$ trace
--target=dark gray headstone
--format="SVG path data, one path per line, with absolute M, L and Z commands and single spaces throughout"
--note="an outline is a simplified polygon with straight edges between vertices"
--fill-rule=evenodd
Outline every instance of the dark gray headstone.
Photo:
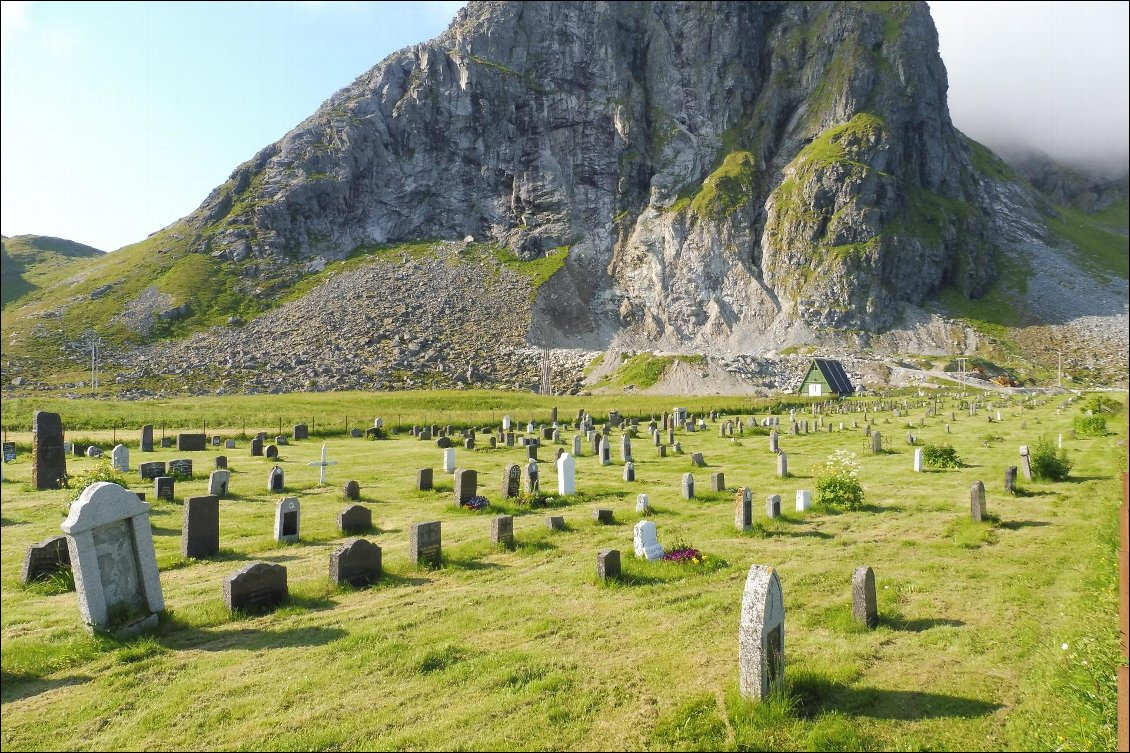
M 1015 494 L 1017 474 L 1018 474 L 1018 466 L 1009 466 L 1006 470 L 1004 484 L 1006 494 Z
M 423 468 L 417 470 L 416 483 L 416 488 L 419 492 L 433 489 L 433 468 Z
M 597 508 L 593 510 L 593 517 L 594 521 L 600 524 L 611 524 L 613 521 L 613 510 L 605 508 Z
M 191 478 L 193 471 L 192 461 L 188 459 L 176 459 L 168 462 L 168 473 L 169 475 L 182 480 L 186 480 Z
M 63 449 L 63 430 L 60 414 L 43 411 L 36 411 L 33 418 L 32 439 L 32 486 L 37 490 L 61 488 L 62 484 L 66 477 L 66 458 Z
M 460 469 L 456 468 L 454 476 L 454 492 L 455 502 L 457 506 L 463 506 L 473 497 L 477 495 L 477 471 L 470 469 Z
M 521 487 L 521 468 L 517 464 L 511 463 L 504 468 L 501 493 L 503 499 L 518 497 Z
M 165 499 L 169 501 L 173 501 L 174 495 L 174 478 L 167 476 L 162 476 L 154 479 L 155 483 L 154 492 L 155 498 L 160 499 Z
M 308 428 L 306 424 L 293 425 L 292 437 L 296 440 L 303 440 L 308 439 L 309 435 Z
M 344 499 L 355 501 L 360 499 L 360 490 L 359 483 L 355 480 L 351 480 L 344 485 L 343 492 Z
M 692 466 L 697 467 L 705 467 L 704 459 L 702 453 L 692 453 Z
M 260 612 L 271 611 L 288 598 L 287 574 L 285 566 L 264 562 L 254 562 L 243 567 L 224 581 L 223 598 L 225 606 L 230 610 L 240 610 L 248 612 Z
M 436 445 L 438 448 L 445 449 L 452 447 L 452 442 L 450 438 L 445 436 L 442 436 L 436 440 Z
M 139 463 L 138 469 L 142 480 L 150 480 L 167 474 L 166 465 L 164 461 L 154 461 L 154 462 Z
M 505 515 L 500 515 L 492 518 L 491 525 L 491 544 L 494 546 L 504 546 L 511 549 L 514 545 L 513 522 L 513 516 Z
M 602 580 L 612 579 L 618 577 L 621 573 L 621 563 L 619 550 L 603 550 L 597 553 L 596 565 L 597 577 Z
M 268 444 L 264 450 L 264 456 L 268 459 L 278 459 L 278 449 L 276 445 L 272 444 Z
M 204 451 L 207 446 L 207 436 L 204 434 L 190 433 L 178 433 L 176 440 L 176 449 L 179 451 Z
M 341 531 L 346 534 L 357 533 L 368 531 L 372 526 L 372 514 L 369 508 L 359 505 L 351 505 L 338 514 L 338 526 Z
M 218 455 L 215 459 L 215 469 L 220 470 L 227 470 L 227 456 L 222 455 Z
M 419 523 L 410 525 L 409 560 L 416 563 L 425 564 L 439 565 L 441 561 L 441 522 L 436 522 Z
M 70 557 L 66 536 L 55 536 L 27 547 L 20 575 L 20 582 L 25 584 L 38 580 L 45 579 L 53 574 L 70 568 Z
M 255 436 L 250 443 L 250 456 L 259 457 L 263 456 L 263 440 Z
M 527 454 L 527 458 L 530 459 L 537 460 L 538 458 L 537 452 L 538 446 L 535 444 L 527 444 L 526 447 Z
M 215 553 L 219 548 L 219 497 L 212 495 L 186 498 L 184 504 L 184 515 L 182 533 L 182 556 L 194 558 L 203 558 Z
M 359 428 L 350 429 L 350 434 L 351 438 L 360 438 L 364 436 L 364 432 Z
M 154 451 L 153 434 L 153 425 L 142 425 L 140 433 L 140 451 L 145 452 L 150 452 Z
M 365 539 L 352 539 L 331 554 L 329 568 L 330 579 L 338 585 L 349 585 L 355 587 L 367 586 L 380 579 L 382 571 L 381 548 Z
M 865 566 L 854 569 L 852 580 L 852 614 L 854 619 L 872 629 L 878 625 L 875 578 L 871 568 Z

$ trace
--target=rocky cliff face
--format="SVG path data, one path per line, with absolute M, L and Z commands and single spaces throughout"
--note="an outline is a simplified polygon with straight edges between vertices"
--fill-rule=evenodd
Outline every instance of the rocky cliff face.
M 394 54 L 326 102 L 313 116 L 239 168 L 189 219 L 194 249 L 250 270 L 299 270 L 345 256 L 361 245 L 416 239 L 492 240 L 526 260 L 568 246 L 569 261 L 538 294 L 529 331 L 530 341 L 559 346 L 641 345 L 722 350 L 786 344 L 800 330 L 881 330 L 896 324 L 900 302 L 915 302 L 947 284 L 976 297 L 994 280 L 993 242 L 968 150 L 948 119 L 945 70 L 938 55 L 936 34 L 925 3 L 689 2 L 560 3 L 472 2 L 439 38 Z

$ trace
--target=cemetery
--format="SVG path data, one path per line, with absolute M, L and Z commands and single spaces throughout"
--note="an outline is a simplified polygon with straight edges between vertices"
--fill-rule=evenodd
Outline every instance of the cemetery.
M 296 411 L 284 425 L 162 427 L 152 413 L 126 429 L 73 428 L 65 408 L 6 423 L 16 458 L 2 467 L 3 743 L 4 749 L 774 749 L 1112 749 L 1114 742 L 1114 669 L 1118 661 L 1117 518 L 1126 461 L 1125 394 L 1104 435 L 1073 432 L 1088 402 L 1074 394 L 960 394 L 939 390 L 844 399 L 798 397 L 789 404 L 743 398 L 656 403 L 621 395 L 615 411 L 590 399 L 502 395 L 491 419 L 450 397 L 448 413 L 407 410 L 366 435 L 374 416 L 330 429 Z M 282 438 L 269 458 L 257 437 Z M 79 446 L 103 449 L 102 458 L 72 451 Z

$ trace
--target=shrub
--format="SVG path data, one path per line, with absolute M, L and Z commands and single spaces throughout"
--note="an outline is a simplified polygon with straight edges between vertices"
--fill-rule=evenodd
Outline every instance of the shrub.
M 817 503 L 831 509 L 842 510 L 856 510 L 863 506 L 864 492 L 858 478 L 859 465 L 855 460 L 855 454 L 842 450 L 836 450 L 822 465 L 815 467 Z
M 128 488 L 129 482 L 123 473 L 114 468 L 107 460 L 98 463 L 75 476 L 67 478 L 67 487 L 82 490 L 97 482 L 110 482 Z
M 1107 432 L 1106 419 L 1100 415 L 1082 415 L 1074 418 L 1073 423 L 1073 427 L 1077 435 L 1084 436 L 1105 436 Z
M 1089 411 L 1096 415 L 1120 415 L 1124 407 L 1123 403 L 1119 400 L 1113 397 L 1096 394 L 1092 394 L 1082 401 L 1079 406 L 1081 412 L 1085 414 Z
M 1061 481 L 1066 479 L 1073 464 L 1064 450 L 1056 448 L 1053 442 L 1046 437 L 1041 437 L 1030 450 L 1030 461 L 1034 478 L 1046 481 Z
M 923 459 L 926 465 L 935 468 L 957 468 L 962 467 L 963 463 L 953 447 L 949 445 L 939 445 L 927 444 L 923 446 Z

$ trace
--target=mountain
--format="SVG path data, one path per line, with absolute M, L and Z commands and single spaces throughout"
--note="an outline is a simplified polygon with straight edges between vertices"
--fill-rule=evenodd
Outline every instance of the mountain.
M 1053 290 L 1076 278 L 1077 266 L 1050 225 L 1048 201 L 990 151 L 959 134 L 950 121 L 936 33 L 926 3 L 690 2 L 558 3 L 472 2 L 437 39 L 395 53 L 335 95 L 302 124 L 240 166 L 190 216 L 115 256 L 113 267 L 58 294 L 76 301 L 96 282 L 113 285 L 96 305 L 31 308 L 5 325 L 6 352 L 27 372 L 51 365 L 29 348 L 31 321 L 45 315 L 58 319 L 55 344 L 62 353 L 90 319 L 120 351 L 126 381 L 162 376 L 233 389 L 269 390 L 467 384 L 536 385 L 539 346 L 549 346 L 572 384 L 595 350 L 654 350 L 710 356 L 732 366 L 735 356 L 811 348 L 930 353 L 977 350 L 985 343 L 982 304 L 1017 329 L 1113 316 L 1116 328 L 1087 326 L 1076 333 L 1082 351 L 1104 351 L 1102 336 L 1125 331 L 1125 275 L 1087 274 L 1092 294 L 1065 304 Z
M 78 266 L 72 262 L 101 257 L 105 252 L 73 241 L 48 236 L 23 235 L 10 237 L 5 236 L 0 243 L 0 302 L 5 309 L 33 291 L 56 282 Z

